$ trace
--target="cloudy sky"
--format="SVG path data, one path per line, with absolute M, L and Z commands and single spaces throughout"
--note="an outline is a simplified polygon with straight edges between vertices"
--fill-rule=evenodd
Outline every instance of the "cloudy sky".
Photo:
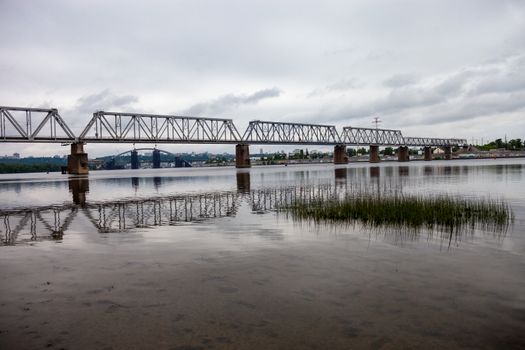
M 380 116 L 384 128 L 402 129 L 404 135 L 488 139 L 502 137 L 525 139 L 525 1 L 517 0 L 316 1 L 142 1 L 78 0 L 64 1 L 0 0 L 0 77 L 0 105 L 14 106 L 55 107 L 78 135 L 95 110 L 130 111 L 232 118 L 242 132 L 250 120 L 257 119 L 371 127 L 372 116 Z M 55 145 L 23 145 L 1 144 L 0 155 L 18 151 L 24 155 L 66 154 L 68 149 Z M 161 146 L 173 151 L 234 151 L 232 146 Z M 130 149 L 130 145 L 87 145 L 90 156 Z

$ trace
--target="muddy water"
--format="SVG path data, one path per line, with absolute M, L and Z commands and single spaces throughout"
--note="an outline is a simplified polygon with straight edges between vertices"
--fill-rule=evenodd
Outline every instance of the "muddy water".
M 384 163 L 374 167 L 367 164 L 263 167 L 239 171 L 232 169 L 175 169 L 93 172 L 87 177 L 71 178 L 57 174 L 30 174 L 0 177 L 0 349 L 219 349 L 223 348 L 268 349 L 429 348 L 508 349 L 525 347 L 525 161 L 485 161 L 413 162 L 408 164 Z M 511 205 L 515 222 L 505 231 L 470 231 L 455 236 L 398 230 L 372 231 L 362 227 L 301 224 L 273 210 L 295 197 L 328 196 L 366 189 L 430 195 L 446 193 L 458 197 L 500 199 Z

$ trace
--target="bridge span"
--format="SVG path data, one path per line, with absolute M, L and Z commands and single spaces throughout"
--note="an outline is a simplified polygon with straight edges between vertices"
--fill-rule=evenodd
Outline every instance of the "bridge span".
M 346 146 L 370 146 L 370 162 L 379 162 L 379 146 L 398 146 L 398 161 L 409 161 L 409 147 L 424 147 L 425 161 L 432 161 L 432 148 L 439 147 L 444 150 L 445 159 L 451 159 L 451 150 L 453 146 L 467 145 L 466 139 L 448 138 L 405 137 L 400 130 L 382 129 L 374 128 L 344 127 L 340 134 L 334 125 L 278 122 L 274 121 L 251 121 L 242 136 L 231 119 L 133 113 L 96 111 L 77 138 L 56 109 L 0 106 L 0 142 L 51 143 L 71 144 L 71 152 L 68 158 L 68 172 L 72 174 L 88 174 L 88 157 L 83 146 L 88 143 L 143 143 L 166 144 L 236 144 L 236 168 L 250 167 L 249 145 L 263 144 L 288 145 L 334 145 L 334 164 L 343 164 L 348 162 Z

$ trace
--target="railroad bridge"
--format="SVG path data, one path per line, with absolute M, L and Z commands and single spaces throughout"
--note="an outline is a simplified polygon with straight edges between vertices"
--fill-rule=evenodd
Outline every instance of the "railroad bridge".
M 184 116 L 96 111 L 78 137 L 75 135 L 56 109 L 17 107 L 0 107 L 0 142 L 51 143 L 69 144 L 71 148 L 67 166 L 69 174 L 88 174 L 88 156 L 84 149 L 84 144 L 97 143 L 196 144 L 229 144 L 236 145 L 236 168 L 250 168 L 249 146 L 261 144 L 276 145 L 334 145 L 334 164 L 343 164 L 348 162 L 346 146 L 370 146 L 369 162 L 379 162 L 379 146 L 398 147 L 398 161 L 409 161 L 409 147 L 424 147 L 424 159 L 428 161 L 432 160 L 432 148 L 439 147 L 444 150 L 445 159 L 451 159 L 451 147 L 467 144 L 466 139 L 446 138 L 404 137 L 400 130 L 352 127 L 343 127 L 341 133 L 332 125 L 281 122 L 256 120 L 250 122 L 245 132 L 241 135 L 231 119 L 207 118 Z

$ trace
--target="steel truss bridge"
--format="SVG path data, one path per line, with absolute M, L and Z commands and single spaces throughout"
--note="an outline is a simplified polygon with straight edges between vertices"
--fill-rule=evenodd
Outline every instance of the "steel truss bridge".
M 404 137 L 400 130 L 346 127 L 339 133 L 335 126 L 329 125 L 264 121 L 251 121 L 242 137 L 232 119 L 205 118 L 182 116 L 97 111 L 77 138 L 55 108 L 51 109 L 16 107 L 0 107 L 0 142 L 23 142 L 70 143 L 151 143 L 218 144 L 293 144 L 316 145 L 361 145 L 433 147 L 462 145 L 467 143 L 466 139 L 446 138 Z

